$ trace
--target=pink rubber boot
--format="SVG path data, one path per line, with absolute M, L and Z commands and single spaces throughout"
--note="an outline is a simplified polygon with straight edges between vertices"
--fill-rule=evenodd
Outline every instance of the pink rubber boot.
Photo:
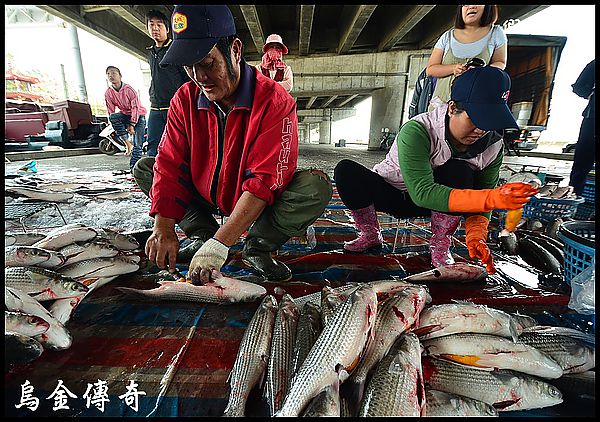
M 451 238 L 460 223 L 461 216 L 455 216 L 431 210 L 431 227 L 432 235 L 430 241 L 429 247 L 431 254 L 431 262 L 433 267 L 438 267 L 452 264 L 455 262 L 450 252 Z
M 374 247 L 379 247 L 383 244 L 383 240 L 377 215 L 374 205 L 371 205 L 367 207 L 355 210 L 350 210 L 354 219 L 356 227 L 359 231 L 359 235 L 357 239 L 348 242 L 344 242 L 344 250 L 351 252 L 363 252 Z

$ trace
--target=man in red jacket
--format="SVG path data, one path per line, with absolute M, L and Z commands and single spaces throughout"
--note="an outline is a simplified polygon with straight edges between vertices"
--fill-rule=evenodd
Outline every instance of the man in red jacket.
M 146 255 L 161 268 L 167 266 L 174 271 L 176 261 L 188 262 L 190 256 L 189 277 L 196 282 L 208 282 L 213 269 L 219 270 L 227 260 L 229 249 L 247 229 L 242 259 L 270 281 L 288 281 L 292 275 L 287 265 L 273 259 L 271 255 L 292 236 L 301 235 L 322 213 L 332 194 L 330 179 L 320 170 L 296 171 L 298 152 L 296 103 L 280 85 L 266 77 L 244 61 L 242 41 L 237 37 L 232 14 L 226 5 L 177 5 L 172 16 L 173 42 L 161 63 L 183 65 L 191 80 L 179 89 L 171 101 L 164 133 L 159 145 L 159 154 L 139 161 L 134 170 L 134 176 L 140 188 L 150 196 L 152 203 L 150 213 L 155 219 L 153 231 L 146 244 Z M 192 243 L 180 251 L 174 227 L 177 222 Z M 221 227 L 214 218 L 215 214 L 229 217 Z

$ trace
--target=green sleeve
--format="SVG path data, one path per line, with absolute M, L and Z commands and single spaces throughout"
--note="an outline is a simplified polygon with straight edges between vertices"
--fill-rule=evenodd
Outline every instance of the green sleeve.
M 474 189 L 492 189 L 496 188 L 499 180 L 499 176 L 500 170 L 503 160 L 504 148 L 501 148 L 497 156 L 488 166 L 481 170 L 475 173 L 474 178 Z M 485 216 L 489 220 L 491 217 L 491 212 L 479 213 L 479 214 Z
M 451 188 L 434 182 L 433 174 L 433 170 L 430 163 L 430 140 L 426 130 L 418 121 L 410 121 L 403 125 L 399 132 L 397 141 L 398 151 L 398 159 L 403 179 L 406 185 L 409 194 L 414 203 L 421 207 L 442 212 L 448 212 L 448 201 Z

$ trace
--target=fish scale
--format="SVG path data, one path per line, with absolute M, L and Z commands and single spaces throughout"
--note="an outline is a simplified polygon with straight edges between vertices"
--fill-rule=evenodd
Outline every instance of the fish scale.
M 93 258 L 71 264 L 58 269 L 61 274 L 78 279 L 84 277 L 105 277 L 133 272 L 139 270 L 139 265 L 133 261 L 122 257 L 115 257 Z
M 296 374 L 316 341 L 321 331 L 321 320 L 319 307 L 311 302 L 307 302 L 302 309 L 297 326 L 297 332 L 294 346 L 292 366 L 293 365 L 292 374 Z
M 270 351 L 271 341 L 277 309 L 277 303 L 273 295 L 266 295 L 250 321 L 242 338 L 239 349 L 228 380 L 230 391 L 229 399 L 223 416 L 244 416 L 246 402 L 252 389 L 264 375 Z
M 587 346 L 581 342 L 575 339 L 565 335 L 543 334 L 532 332 L 525 332 L 519 336 L 519 341 L 534 347 L 552 358 L 561 366 L 564 374 L 584 372 L 595 367 L 595 348 Z
M 292 373 L 293 348 L 295 339 L 299 315 L 297 306 L 292 298 L 289 294 L 285 294 L 282 298 L 279 304 L 279 308 L 276 316 L 267 371 L 266 385 L 266 389 L 265 393 L 270 410 L 271 417 L 280 408 L 286 393 Z
M 425 394 L 421 364 L 421 352 L 418 337 L 412 333 L 407 333 L 399 338 L 389 354 L 379 362 L 367 386 L 359 411 L 358 417 L 387 416 L 409 416 L 418 417 L 422 414 L 425 404 Z
M 425 416 L 431 417 L 452 416 L 450 417 L 465 416 L 485 416 L 487 417 L 498 416 L 497 410 L 489 404 L 463 396 L 448 393 L 436 390 L 428 389 L 426 392 L 426 401 Z
M 354 291 L 336 310 L 331 320 L 321 333 L 292 382 L 281 409 L 274 416 L 298 416 L 305 407 L 319 392 L 338 379 L 343 382 L 356 364 L 371 331 L 376 314 L 377 298 L 372 287 L 365 285 Z
M 360 401 L 368 372 L 386 355 L 396 339 L 411 327 L 418 318 L 424 306 L 427 292 L 425 288 L 416 286 L 406 288 L 388 299 L 378 307 L 377 315 L 374 326 L 374 337 L 368 341 L 362 358 L 348 382 L 354 384 L 358 395 L 356 402 Z
M 558 404 L 562 402 L 562 395 L 557 388 L 534 377 L 507 370 L 490 372 L 430 357 L 422 357 L 422 363 L 423 373 L 426 384 L 433 389 L 464 396 L 493 405 L 499 411 L 509 411 L 541 408 Z

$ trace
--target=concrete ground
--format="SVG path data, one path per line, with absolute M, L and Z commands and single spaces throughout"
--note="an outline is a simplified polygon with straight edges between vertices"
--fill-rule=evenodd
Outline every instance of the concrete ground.
M 343 159 L 350 159 L 361 163 L 370 168 L 384 158 L 386 154 L 384 151 L 367 151 L 365 145 L 352 145 L 345 147 L 335 147 L 331 145 L 308 145 L 300 145 L 298 168 L 317 168 L 323 170 L 331 177 L 336 164 Z M 125 157 L 121 154 L 112 156 L 101 154 L 90 154 L 73 156 L 49 158 L 36 158 L 38 171 L 60 171 L 64 170 L 75 171 L 107 171 L 128 170 L 129 157 Z M 571 169 L 572 161 L 528 156 L 504 156 L 505 171 L 509 168 L 514 171 L 521 170 L 522 166 L 527 166 L 525 170 L 540 171 L 563 176 L 567 179 Z M 5 163 L 5 173 L 12 173 L 32 158 Z

